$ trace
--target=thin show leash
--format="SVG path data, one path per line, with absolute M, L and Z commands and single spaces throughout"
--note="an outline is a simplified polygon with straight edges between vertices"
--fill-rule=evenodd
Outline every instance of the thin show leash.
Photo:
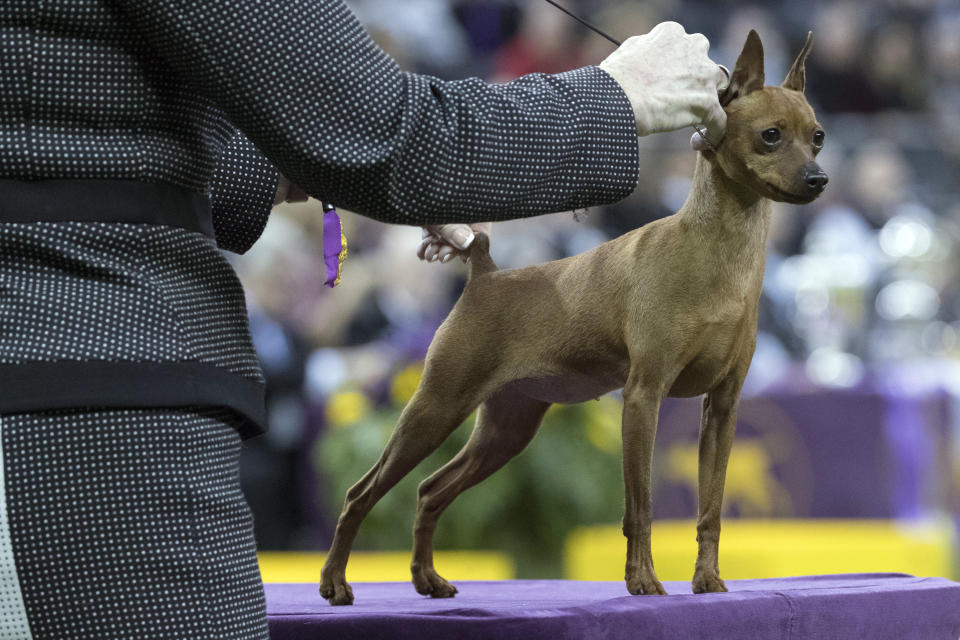
M 553 0 L 545 0 L 545 1 L 604 38 L 619 47 L 622 43 L 589 22 L 568 10 Z M 701 137 L 712 150 L 716 148 L 698 125 L 690 125 Z

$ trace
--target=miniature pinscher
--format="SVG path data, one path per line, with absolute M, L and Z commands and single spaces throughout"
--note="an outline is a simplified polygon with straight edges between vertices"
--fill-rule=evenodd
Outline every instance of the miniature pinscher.
M 320 594 L 334 605 L 353 603 L 353 593 L 344 576 L 351 546 L 363 518 L 377 501 L 429 454 L 479 406 L 474 429 L 463 450 L 419 486 L 411 570 L 417 592 L 435 597 L 452 597 L 458 590 L 435 572 L 433 564 L 433 535 L 438 517 L 461 492 L 485 479 L 526 447 L 551 403 L 579 403 L 622 387 L 623 468 L 625 484 L 626 587 L 631 594 L 666 594 L 654 571 L 651 549 L 651 468 L 659 406 L 663 398 L 704 395 L 699 450 L 698 554 L 692 584 L 695 593 L 727 591 L 718 570 L 718 548 L 725 473 L 734 436 L 740 391 L 754 352 L 772 200 L 798 204 L 811 202 L 823 191 L 828 178 L 815 161 L 825 135 L 804 95 L 806 58 L 811 48 L 811 33 L 781 87 L 764 86 L 763 48 L 758 34 L 751 30 L 721 100 L 728 117 L 725 139 L 698 154 L 690 196 L 678 213 L 632 231 L 580 255 L 521 269 L 498 271 L 488 254 L 489 238 L 479 234 L 471 249 L 471 272 L 467 287 L 429 346 L 421 382 L 401 416 L 378 462 L 348 491 L 322 575 Z

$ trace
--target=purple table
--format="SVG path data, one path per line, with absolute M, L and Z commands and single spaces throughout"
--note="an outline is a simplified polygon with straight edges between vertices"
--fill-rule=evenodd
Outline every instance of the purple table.
M 453 599 L 435 600 L 417 595 L 410 583 L 354 583 L 356 604 L 351 607 L 332 607 L 319 597 L 316 584 L 266 584 L 266 596 L 272 640 L 437 639 L 557 640 L 571 638 L 635 639 L 832 640 L 868 638 L 872 640 L 957 640 L 960 635 L 960 584 L 941 578 L 922 578 L 899 574 L 857 574 L 728 581 L 729 594 L 692 595 L 689 583 L 666 582 L 669 597 L 636 597 L 627 595 L 623 583 L 550 580 L 522 580 L 498 582 L 457 582 L 460 593 Z

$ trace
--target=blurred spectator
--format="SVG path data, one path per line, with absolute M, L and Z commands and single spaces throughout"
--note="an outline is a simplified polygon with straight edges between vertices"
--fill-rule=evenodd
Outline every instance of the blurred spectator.
M 519 33 L 498 51 L 492 79 L 499 81 L 507 81 L 531 72 L 557 73 L 583 66 L 581 42 L 583 37 L 582 30 L 576 22 L 546 2 L 526 3 Z
M 817 106 L 825 112 L 854 112 L 865 113 L 881 110 L 885 105 L 873 86 L 867 73 L 867 18 L 872 12 L 865 11 L 863 3 L 853 2 L 829 3 L 816 15 L 814 28 L 815 38 L 814 52 L 807 63 L 808 86 Z
M 523 14 L 520 4 L 513 0 L 454 0 L 453 11 L 463 30 L 467 43 L 471 50 L 470 63 L 464 65 L 458 70 L 462 77 L 479 75 L 485 77 L 491 75 L 491 61 L 504 44 L 512 39 L 518 30 Z

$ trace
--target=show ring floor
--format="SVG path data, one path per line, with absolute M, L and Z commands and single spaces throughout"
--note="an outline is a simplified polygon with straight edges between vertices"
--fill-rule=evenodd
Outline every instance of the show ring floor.
M 319 596 L 316 583 L 269 583 L 265 585 L 271 640 L 430 639 L 537 640 L 582 639 L 704 640 L 858 640 L 958 640 L 960 636 L 960 584 L 943 578 L 914 577 L 904 574 L 851 574 L 726 581 L 729 593 L 692 595 L 689 582 L 664 582 L 670 596 L 629 596 L 623 583 L 558 580 L 519 580 L 488 582 L 455 582 L 460 592 L 453 599 L 431 599 L 417 594 L 411 583 L 353 583 L 355 605 L 333 607 Z

